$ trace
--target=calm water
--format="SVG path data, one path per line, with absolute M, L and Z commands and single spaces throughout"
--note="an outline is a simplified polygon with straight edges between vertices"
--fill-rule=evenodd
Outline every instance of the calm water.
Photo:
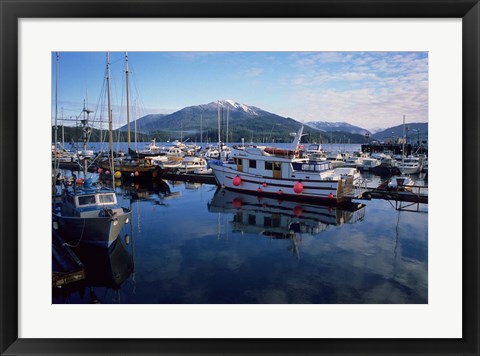
M 109 250 L 82 248 L 74 249 L 85 264 L 88 280 L 54 291 L 53 298 L 54 303 L 200 303 L 392 303 L 428 303 L 428 250 L 427 205 L 420 205 L 419 212 L 399 211 L 387 201 L 375 200 L 358 202 L 342 210 L 338 209 L 269 199 L 217 190 L 215 186 L 197 184 L 164 182 L 148 188 L 131 186 L 117 188 L 118 197 L 123 206 L 132 208 L 132 222 L 127 225 L 117 241 Z

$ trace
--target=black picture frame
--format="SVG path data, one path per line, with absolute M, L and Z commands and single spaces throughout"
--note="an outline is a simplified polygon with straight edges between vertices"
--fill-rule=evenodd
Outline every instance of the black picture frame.
M 478 216 L 479 126 L 480 5 L 477 0 L 297 0 L 270 1 L 266 0 L 234 0 L 226 1 L 204 0 L 118 0 L 108 1 L 48 0 L 28 1 L 0 0 L 1 24 L 1 118 L 0 122 L 1 144 L 0 206 L 1 214 L 0 264 L 1 282 L 0 328 L 0 351 L 2 355 L 137 354 L 163 355 L 170 354 L 210 354 L 261 355 L 271 354 L 294 355 L 310 354 L 329 355 L 479 355 L 479 256 L 478 230 L 480 220 Z M 463 112 L 462 116 L 463 136 L 462 246 L 463 293 L 462 302 L 463 337 L 459 339 L 22 339 L 18 338 L 18 177 L 17 173 L 18 113 L 18 19 L 23 18 L 60 18 L 129 18 L 180 17 L 241 18 L 279 17 L 286 18 L 356 18 L 462 18 Z

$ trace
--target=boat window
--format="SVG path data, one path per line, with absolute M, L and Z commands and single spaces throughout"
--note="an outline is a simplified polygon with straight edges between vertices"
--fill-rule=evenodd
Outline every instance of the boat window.
M 274 169 L 276 170 L 280 170 L 281 168 L 281 163 L 279 162 L 274 162 Z
M 103 195 L 99 195 L 99 202 L 100 204 L 104 204 L 115 203 L 115 198 L 114 194 L 101 194 Z
M 256 160 L 249 160 L 249 167 L 252 168 L 256 168 Z
M 273 169 L 273 165 L 272 162 L 266 161 L 265 162 L 265 170 L 271 170 Z
M 94 204 L 96 204 L 95 195 L 86 195 L 84 196 L 79 196 L 78 199 L 79 206 Z

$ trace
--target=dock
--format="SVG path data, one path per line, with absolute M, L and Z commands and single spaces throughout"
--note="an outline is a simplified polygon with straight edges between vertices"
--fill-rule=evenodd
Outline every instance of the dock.
M 61 287 L 67 284 L 85 279 L 86 277 L 84 267 L 82 263 L 69 246 L 67 246 L 56 230 L 53 228 L 52 239 L 52 287 Z
M 162 179 L 166 180 L 175 181 L 191 182 L 196 183 L 210 184 L 215 185 L 217 184 L 214 175 L 210 174 L 199 174 L 179 173 L 167 173 L 163 175 Z
M 366 186 L 364 182 L 357 186 L 348 187 L 345 192 L 344 196 L 351 199 L 367 200 L 376 199 L 390 200 L 395 201 L 428 204 L 428 193 L 424 193 L 425 190 L 428 190 L 428 186 L 411 186 L 412 191 L 394 190 L 389 190 L 385 189 L 387 181 L 381 184 L 376 188 L 370 188 Z M 213 175 L 186 174 L 184 173 L 167 173 L 162 178 L 166 180 L 199 183 L 216 185 L 216 181 Z
M 371 188 L 366 190 L 358 199 L 379 199 L 395 201 L 400 202 L 407 202 L 424 204 L 428 204 L 428 186 L 421 185 L 417 185 L 409 186 L 409 190 L 399 189 L 391 190 L 387 190 L 386 188 L 388 181 L 382 183 L 376 188 Z

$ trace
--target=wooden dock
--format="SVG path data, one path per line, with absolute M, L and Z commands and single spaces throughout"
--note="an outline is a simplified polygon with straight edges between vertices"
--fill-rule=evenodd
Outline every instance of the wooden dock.
M 198 183 L 209 184 L 216 185 L 216 181 L 214 176 L 209 174 L 196 174 L 176 173 L 167 173 L 163 175 L 162 179 L 166 180 L 175 181 L 180 181 Z
M 402 189 L 398 189 L 390 190 L 386 189 L 387 187 L 388 181 L 381 183 L 377 188 L 372 188 L 367 190 L 359 199 L 380 199 L 404 202 L 419 203 L 424 204 L 428 204 L 428 186 L 419 185 L 409 186 L 408 190 Z

